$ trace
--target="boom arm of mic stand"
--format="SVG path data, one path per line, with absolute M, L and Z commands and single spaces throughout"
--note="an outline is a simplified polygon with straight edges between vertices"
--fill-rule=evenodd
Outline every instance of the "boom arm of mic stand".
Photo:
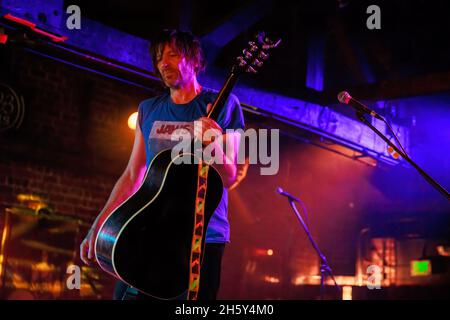
M 361 112 L 355 112 L 362 123 L 366 124 L 370 128 L 379 136 L 401 156 L 409 163 L 423 176 L 425 180 L 429 183 L 449 200 L 450 198 L 450 194 L 437 182 L 422 169 L 410 158 L 404 153 L 388 139 L 375 127 L 367 120 Z

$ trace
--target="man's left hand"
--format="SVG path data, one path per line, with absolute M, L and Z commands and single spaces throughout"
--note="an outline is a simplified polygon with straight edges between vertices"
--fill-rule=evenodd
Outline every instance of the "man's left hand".
M 212 142 L 217 138 L 222 135 L 222 129 L 217 122 L 210 118 L 202 117 L 195 121 L 194 128 L 194 132 L 195 138 L 202 141 L 203 145 L 208 145 Z

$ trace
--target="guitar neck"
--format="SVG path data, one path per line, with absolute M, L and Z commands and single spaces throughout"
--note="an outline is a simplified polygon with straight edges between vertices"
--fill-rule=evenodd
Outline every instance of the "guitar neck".
M 238 77 L 236 73 L 232 72 L 231 72 L 229 76 L 228 76 L 215 101 L 212 106 L 212 107 L 207 116 L 207 117 L 217 121 L 218 117 L 220 113 L 224 107 L 227 100 L 236 82 Z
M 232 68 L 230 73 L 227 78 L 216 99 L 207 115 L 207 117 L 217 121 L 218 117 L 224 106 L 237 80 L 239 74 L 246 73 L 257 73 L 257 70 L 263 65 L 263 61 L 269 57 L 268 51 L 278 46 L 281 40 L 274 42 L 265 36 L 264 32 L 259 32 L 253 41 L 248 42 L 248 47 L 242 51 L 242 55 L 236 58 L 236 61 Z

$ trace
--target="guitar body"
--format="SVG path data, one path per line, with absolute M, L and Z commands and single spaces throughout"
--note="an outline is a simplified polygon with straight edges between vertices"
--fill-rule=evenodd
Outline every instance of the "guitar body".
M 141 187 L 129 198 L 117 208 L 105 219 L 96 233 L 95 248 L 95 256 L 102 269 L 145 294 L 161 299 L 172 299 L 186 292 L 189 285 L 189 267 L 195 215 L 195 203 L 197 188 L 198 164 L 174 164 L 171 157 L 171 150 L 164 150 L 155 156 L 148 168 Z M 221 177 L 214 167 L 210 166 L 208 173 L 204 215 L 204 236 L 211 217 L 221 200 L 223 192 L 223 185 Z M 202 248 L 204 248 L 205 235 L 202 242 Z M 190 154 L 192 162 L 194 156 Z

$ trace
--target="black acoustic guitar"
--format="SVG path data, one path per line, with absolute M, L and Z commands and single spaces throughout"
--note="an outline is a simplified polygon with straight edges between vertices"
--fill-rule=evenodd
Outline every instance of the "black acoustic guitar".
M 203 233 L 205 233 L 210 219 L 222 199 L 223 185 L 220 174 L 210 165 L 207 177 L 203 182 L 199 179 L 199 167 L 194 160 L 194 152 L 189 154 L 192 164 L 174 164 L 171 150 L 167 149 L 156 155 L 151 162 L 141 185 L 137 191 L 106 217 L 100 219 L 95 235 L 95 257 L 102 269 L 145 294 L 160 299 L 173 299 L 187 292 L 190 282 L 190 263 L 195 225 L 196 200 L 198 197 L 199 183 L 203 183 L 207 186 L 203 191 L 204 207 L 203 205 L 204 222 Z M 269 49 L 276 47 L 280 40 L 275 43 L 260 33 L 249 45 L 238 58 L 207 116 L 216 120 L 239 75 L 247 72 L 255 73 L 267 58 Z M 204 237 L 201 237 L 201 249 L 205 244 Z M 204 250 L 201 250 L 201 261 Z

